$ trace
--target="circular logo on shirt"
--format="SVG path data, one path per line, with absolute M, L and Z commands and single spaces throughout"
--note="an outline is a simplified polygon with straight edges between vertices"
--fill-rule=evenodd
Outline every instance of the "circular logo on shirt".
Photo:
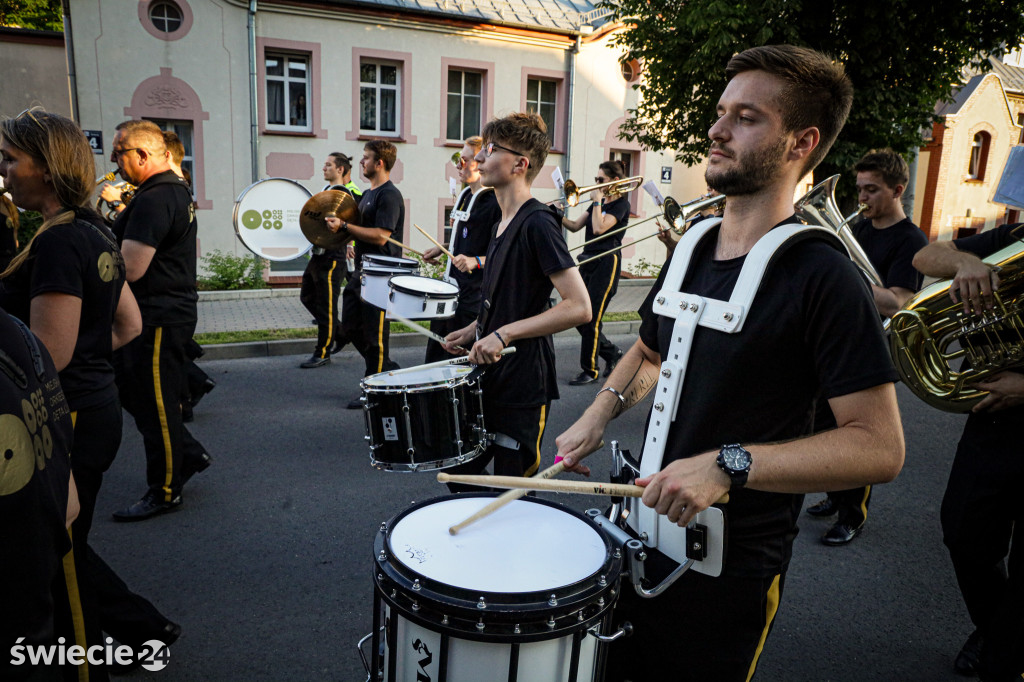
M 31 479 L 36 466 L 35 450 L 32 438 L 24 421 L 16 415 L 3 413 L 0 417 L 0 496 L 12 494 L 22 489 Z
M 105 252 L 100 254 L 97 265 L 99 276 L 102 282 L 107 283 L 113 281 L 116 275 L 114 255 L 110 252 Z

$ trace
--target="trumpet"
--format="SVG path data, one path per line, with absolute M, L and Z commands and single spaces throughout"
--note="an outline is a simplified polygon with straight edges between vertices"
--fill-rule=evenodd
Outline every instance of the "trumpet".
M 673 197 L 666 197 L 663 206 L 663 213 L 643 220 L 634 225 L 638 225 L 663 217 L 668 221 L 670 230 L 681 236 L 688 230 L 690 221 L 699 213 L 714 208 L 716 209 L 723 205 L 726 199 L 725 195 L 719 195 L 709 196 L 705 194 L 681 206 Z M 629 246 L 657 236 L 660 231 L 641 238 L 629 244 L 623 244 L 593 257 L 580 261 L 579 266 L 586 263 L 619 251 Z M 577 249 L 611 235 L 606 233 L 597 238 L 589 241 L 577 248 Z M 627 228 L 621 228 L 616 231 L 621 231 Z
M 115 179 L 117 175 L 117 171 L 111 171 L 103 175 L 98 178 L 95 183 L 95 187 L 98 187 L 102 184 L 106 182 L 111 182 Z
M 606 193 L 609 198 L 615 198 L 621 195 L 634 191 L 642 185 L 644 180 L 643 176 L 635 176 L 580 188 L 570 179 L 563 184 L 564 202 L 569 207 L 574 207 L 578 205 L 580 196 L 591 191 L 606 188 Z

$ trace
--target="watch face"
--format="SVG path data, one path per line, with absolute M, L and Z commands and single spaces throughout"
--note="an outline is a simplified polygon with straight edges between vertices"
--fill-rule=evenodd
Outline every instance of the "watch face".
M 728 448 L 723 453 L 723 458 L 726 464 L 731 470 L 738 471 L 746 469 L 750 463 L 750 458 L 749 453 L 740 448 Z

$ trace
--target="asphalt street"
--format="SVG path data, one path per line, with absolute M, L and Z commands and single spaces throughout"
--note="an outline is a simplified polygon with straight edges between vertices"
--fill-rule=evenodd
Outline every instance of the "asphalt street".
M 164 682 L 258 680 L 366 680 L 355 643 L 371 629 L 373 542 L 379 524 L 416 502 L 446 493 L 431 473 L 378 472 L 369 465 L 362 412 L 343 409 L 357 395 L 363 360 L 348 350 L 323 369 L 300 370 L 301 355 L 208 361 L 201 364 L 219 385 L 197 408 L 192 431 L 214 458 L 213 466 L 189 482 L 179 511 L 139 523 L 115 524 L 108 513 L 136 500 L 145 490 L 142 442 L 127 414 L 124 444 L 101 490 L 92 538 L 96 549 L 131 586 L 184 628 L 165 670 L 132 674 Z M 775 628 L 767 643 L 756 679 L 763 682 L 899 680 L 938 681 L 963 679 L 952 673 L 952 659 L 971 630 L 941 538 L 937 510 L 964 417 L 936 412 L 899 387 L 907 446 L 907 462 L 897 481 L 876 488 L 866 529 L 849 547 L 829 548 L 817 542 L 830 523 L 804 515 Z M 562 337 L 556 340 L 562 399 L 553 405 L 545 438 L 543 467 L 553 462 L 555 437 L 573 422 L 594 396 L 595 386 L 571 387 L 566 384 L 577 372 L 578 340 Z M 638 452 L 647 403 L 613 422 L 606 436 Z M 422 347 L 393 349 L 393 358 L 406 368 L 422 361 Z M 544 496 L 580 510 L 603 503 L 594 497 Z M 607 480 L 607 452 L 591 457 L 597 479 Z M 674 619 L 701 619 L 702 613 L 665 614 L 667 626 Z M 612 339 L 627 346 L 633 339 L 623 336 Z

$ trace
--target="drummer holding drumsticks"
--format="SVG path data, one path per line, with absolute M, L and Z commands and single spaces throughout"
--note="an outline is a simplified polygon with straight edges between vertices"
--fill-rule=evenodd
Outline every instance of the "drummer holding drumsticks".
M 452 215 L 453 241 L 451 251 L 454 257 L 449 265 L 449 273 L 459 288 L 458 306 L 454 317 L 431 321 L 430 329 L 442 337 L 475 321 L 480 307 L 483 271 L 494 225 L 501 221 L 501 211 L 494 192 L 483 184 L 476 157 L 483 145 L 483 137 L 473 136 L 466 140 L 458 161 L 459 178 L 466 186 L 458 196 Z M 449 357 L 440 344 L 432 339 L 427 342 L 425 362 L 432 362 L 445 359 Z M 435 246 L 424 253 L 426 262 L 435 263 L 443 251 Z
M 552 334 L 589 321 L 590 306 L 586 288 L 561 236 L 558 218 L 552 209 L 531 197 L 531 185 L 546 159 L 550 144 L 544 122 L 537 114 L 517 113 L 489 122 L 483 130 L 483 148 L 475 157 L 483 183 L 493 188 L 502 214 L 487 252 L 482 284 L 482 302 L 475 321 L 447 335 L 445 347 L 449 353 L 462 353 L 458 346 L 470 347 L 469 362 L 480 365 L 493 365 L 482 378 L 485 429 L 496 438 L 482 456 L 450 470 L 454 473 L 481 473 L 489 461 L 494 460 L 494 474 L 523 476 L 535 473 L 540 465 L 540 447 L 551 401 L 558 397 Z M 548 308 L 553 287 L 562 299 L 555 307 Z M 514 344 L 517 353 L 502 358 L 501 351 Z
M 689 571 L 653 601 L 623 590 L 614 619 L 632 621 L 636 635 L 610 646 L 607 680 L 656 680 L 672 669 L 674 680 L 744 681 L 752 678 L 779 605 L 804 493 L 892 480 L 903 466 L 904 446 L 894 387 L 895 375 L 870 293 L 858 270 L 831 234 L 793 227 L 795 186 L 825 155 L 845 121 L 854 93 L 842 66 L 823 54 L 791 46 L 764 46 L 744 51 L 731 59 L 725 72 L 729 81 L 718 103 L 705 179 L 710 186 L 728 196 L 723 219 L 683 237 L 669 264 L 642 308 L 641 334 L 582 417 L 556 440 L 567 467 L 598 447 L 608 422 L 658 386 L 650 429 L 662 431 L 668 418 L 667 437 L 646 444 L 643 457 L 662 464 L 635 482 L 646 488 L 642 503 L 682 527 L 727 492 L 725 562 L 719 578 Z M 793 233 L 799 238 L 781 242 L 762 274 L 741 278 L 745 263 L 758 263 L 776 237 Z M 654 585 L 673 567 L 658 551 L 650 548 L 646 571 Z M 725 307 L 736 292 L 750 300 L 744 309 Z M 679 398 L 667 397 L 661 382 L 680 389 Z M 666 405 L 673 399 L 678 408 L 673 420 Z M 741 328 L 724 324 L 742 315 Z

